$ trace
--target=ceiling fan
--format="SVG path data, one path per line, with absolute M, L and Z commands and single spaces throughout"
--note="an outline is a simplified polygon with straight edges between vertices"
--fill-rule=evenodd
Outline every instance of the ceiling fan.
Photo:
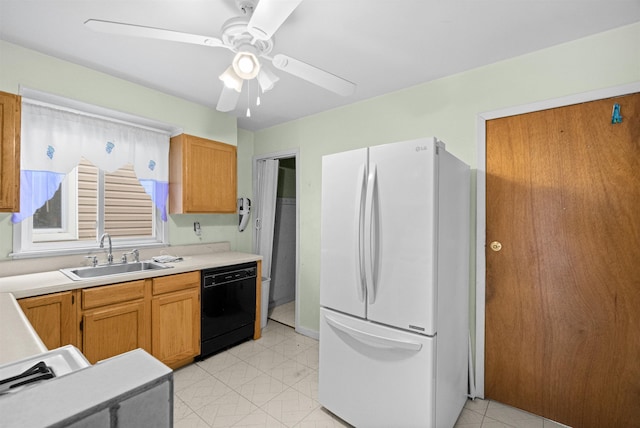
M 235 0 L 243 16 L 231 18 L 222 26 L 221 38 L 193 34 L 132 24 L 94 19 L 87 20 L 84 24 L 93 30 L 108 33 L 173 41 L 228 49 L 236 54 L 230 66 L 218 77 L 225 83 L 216 107 L 218 111 L 227 112 L 235 109 L 245 80 L 256 79 L 263 92 L 270 90 L 279 79 L 261 59 L 270 61 L 275 68 L 283 71 L 340 95 L 348 96 L 354 93 L 356 85 L 340 77 L 299 60 L 283 54 L 269 56 L 274 46 L 273 35 L 303 0 Z

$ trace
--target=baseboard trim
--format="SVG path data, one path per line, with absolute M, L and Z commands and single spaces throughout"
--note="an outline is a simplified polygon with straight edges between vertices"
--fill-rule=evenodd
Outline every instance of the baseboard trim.
M 295 330 L 296 332 L 319 341 L 319 331 L 317 331 L 298 326 Z

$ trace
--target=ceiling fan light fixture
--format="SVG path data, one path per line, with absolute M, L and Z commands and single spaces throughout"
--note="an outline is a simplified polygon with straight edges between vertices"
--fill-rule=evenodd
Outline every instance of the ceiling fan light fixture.
M 220 81 L 221 79 L 227 87 L 233 89 L 239 93 L 242 89 L 243 84 L 243 80 L 234 70 L 234 66 L 229 66 L 219 77 Z
M 243 50 L 238 52 L 234 58 L 232 64 L 232 66 L 236 74 L 241 78 L 247 80 L 255 78 L 258 74 L 260 70 L 261 66 L 256 55 L 254 53 Z
M 263 93 L 272 89 L 277 81 L 279 81 L 279 78 L 272 70 L 265 66 L 263 66 L 257 76 L 258 82 Z
M 255 65 L 251 58 L 248 56 L 244 55 L 239 58 L 239 59 L 237 64 L 239 69 L 244 73 L 252 73 L 254 70 Z

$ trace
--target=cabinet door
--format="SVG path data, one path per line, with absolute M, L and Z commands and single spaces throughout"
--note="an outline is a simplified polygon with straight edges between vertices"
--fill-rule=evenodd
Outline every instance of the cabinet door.
M 148 322 L 144 300 L 112 305 L 90 310 L 84 312 L 82 319 L 83 353 L 90 363 L 94 364 L 98 361 L 138 348 L 149 350 L 148 341 L 149 336 L 147 332 Z
M 235 146 L 183 134 L 171 139 L 170 160 L 170 213 L 236 213 L 237 183 L 237 150 Z
M 184 364 L 194 357 L 200 354 L 200 301 L 199 297 L 200 289 L 197 287 L 160 295 L 152 298 L 152 355 L 170 367 L 176 368 Z
M 75 345 L 75 318 L 74 305 L 72 291 L 20 299 L 18 301 L 27 318 L 45 345 L 49 350 L 70 344 Z
M 16 95 L 0 92 L 0 211 L 7 212 L 19 212 L 19 180 L 20 158 L 20 97 Z

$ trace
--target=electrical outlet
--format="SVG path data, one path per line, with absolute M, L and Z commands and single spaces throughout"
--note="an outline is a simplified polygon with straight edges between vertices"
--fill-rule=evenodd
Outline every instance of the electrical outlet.
M 201 236 L 201 230 L 200 223 L 196 221 L 195 223 L 194 221 L 194 231 L 196 235 L 197 236 Z

